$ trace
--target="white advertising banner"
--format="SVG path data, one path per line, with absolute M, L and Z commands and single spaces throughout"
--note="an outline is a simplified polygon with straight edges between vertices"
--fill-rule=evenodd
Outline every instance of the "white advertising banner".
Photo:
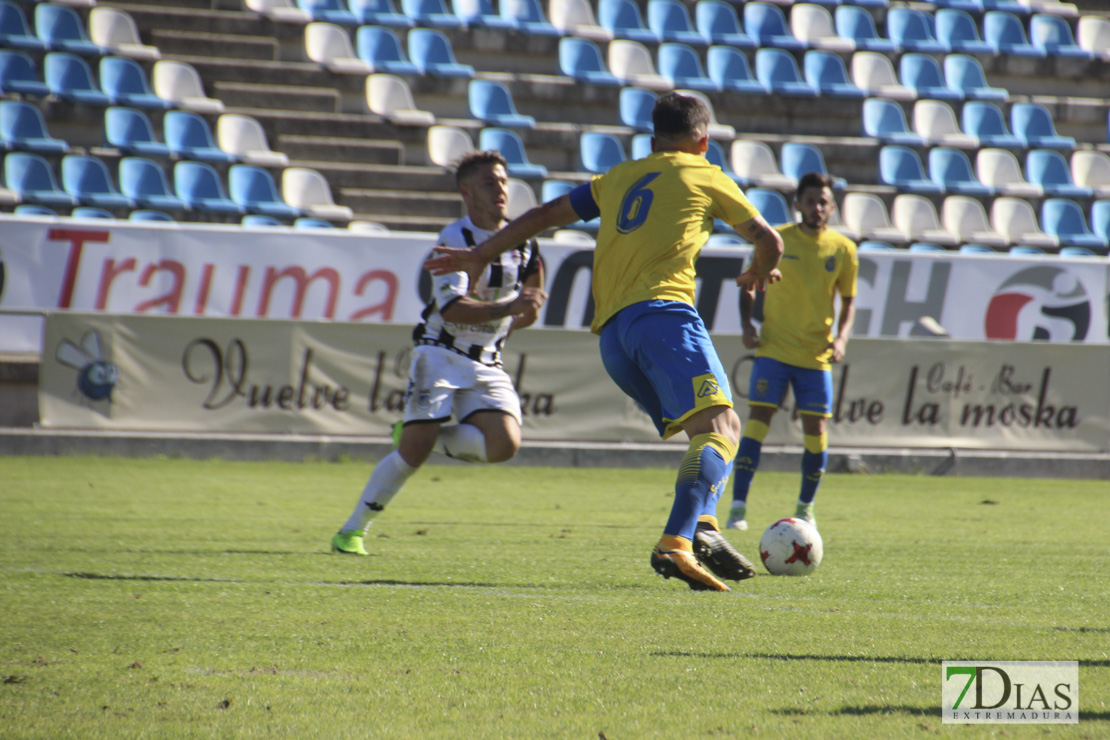
M 73 220 L 35 221 L 5 218 L 0 234 L 0 310 L 99 312 L 158 316 L 305 319 L 340 322 L 416 324 L 431 282 L 421 266 L 434 243 L 434 234 L 369 235 L 341 230 L 250 229 L 229 225 L 100 223 Z M 1110 345 L 1110 260 L 907 253 L 897 251 L 861 254 L 855 337 L 905 337 L 922 316 L 934 317 L 955 339 L 1097 344 Z M 538 326 L 581 330 L 593 316 L 589 289 L 592 249 L 547 240 L 542 243 L 549 297 Z M 705 249 L 699 263 L 698 308 L 712 332 L 739 333 L 738 290 L 732 280 L 741 270 L 747 249 Z M 0 314 L 0 352 L 39 352 L 41 320 Z
M 58 312 L 47 318 L 40 378 L 40 414 L 44 427 L 130 430 L 264 432 L 385 435 L 400 416 L 411 347 L 409 327 L 316 321 L 186 318 Z M 1110 452 L 1110 345 L 1048 343 L 859 339 L 850 343 L 848 361 L 834 369 L 835 402 L 830 436 L 833 446 L 940 447 Z M 657 441 L 651 424 L 609 379 L 600 362 L 596 337 L 584 331 L 528 330 L 513 335 L 504 362 L 523 400 L 526 440 Z M 714 339 L 730 378 L 738 410 L 744 416 L 752 356 L 735 335 L 716 334 Z M 802 442 L 789 397 L 772 425 L 771 442 Z

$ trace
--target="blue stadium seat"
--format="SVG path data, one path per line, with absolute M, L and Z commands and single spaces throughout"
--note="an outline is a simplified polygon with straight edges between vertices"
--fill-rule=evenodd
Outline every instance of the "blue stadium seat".
M 146 222 L 169 222 L 173 223 L 177 221 L 170 215 L 162 211 L 149 209 L 132 210 L 129 216 L 129 221 Z
M 52 137 L 49 133 L 43 115 L 38 108 L 26 102 L 17 100 L 1 100 L 0 105 L 0 148 L 23 150 L 46 154 L 55 154 L 67 152 L 70 147 L 66 141 Z
M 969 13 L 973 13 L 980 16 L 984 10 L 982 0 L 935 0 L 933 4 L 939 9 L 957 9 Z
M 470 81 L 468 92 L 469 109 L 472 117 L 486 122 L 492 125 L 513 128 L 534 128 L 535 121 L 534 117 L 517 113 L 512 97 L 507 87 L 496 81 L 475 79 Z
M 1048 252 L 1046 250 L 1039 247 L 1027 245 L 1015 245 L 1008 250 L 1007 254 L 1017 256 L 1047 256 Z
M 992 247 L 976 244 L 962 244 L 958 251 L 962 254 L 998 254 Z
M 1037 13 L 1032 16 L 1030 23 L 1030 40 L 1033 46 L 1044 51 L 1051 56 L 1074 58 L 1088 60 L 1093 58 L 1091 52 L 1080 47 L 1077 43 L 1070 26 L 1065 19 L 1055 15 Z
M 943 63 L 945 80 L 948 87 L 962 92 L 967 100 L 988 100 L 1005 101 L 1008 97 L 1008 91 L 1001 88 L 990 87 L 986 80 L 982 66 L 976 58 L 963 53 L 954 53 L 946 56 Z
M 940 8 L 936 11 L 934 22 L 937 40 L 948 46 L 952 52 L 967 54 L 977 53 L 986 54 L 996 53 L 995 49 L 989 44 L 981 39 L 978 28 L 971 14 L 963 9 L 947 8 Z
M 746 197 L 770 225 L 776 226 L 795 222 L 791 209 L 786 199 L 781 193 L 769 189 L 755 187 L 745 191 Z
M 600 51 L 595 43 L 587 39 L 567 36 L 561 39 L 559 45 L 559 57 L 560 69 L 563 74 L 585 83 L 609 86 L 620 86 L 620 81 L 609 72 Z
M 420 73 L 437 77 L 472 78 L 475 74 L 474 66 L 457 63 L 449 39 L 441 32 L 435 29 L 423 28 L 415 28 L 410 31 L 407 39 L 409 58 Z
M 834 10 L 834 21 L 837 34 L 854 42 L 858 50 L 872 51 L 887 54 L 892 54 L 898 51 L 898 45 L 889 39 L 879 35 L 872 16 L 866 9 L 853 5 L 841 5 Z
M 948 46 L 934 36 L 932 17 L 920 10 L 904 7 L 896 7 L 888 10 L 886 20 L 887 36 L 903 50 L 922 53 L 943 54 L 949 51 Z
M 948 250 L 941 246 L 936 244 L 921 242 L 914 242 L 908 248 L 908 252 L 924 253 L 933 252 L 931 253 L 943 252 L 947 252 Z
M 401 8 L 403 13 L 416 21 L 418 25 L 423 25 L 444 28 L 462 28 L 466 25 L 464 20 L 450 11 L 443 0 L 401 0 Z
M 753 0 L 744 4 L 744 27 L 751 36 L 757 40 L 761 47 L 773 47 L 793 51 L 801 51 L 807 49 L 807 44 L 792 35 L 782 10 L 778 6 L 757 0 Z
M 105 142 L 125 153 L 140 154 L 148 156 L 170 157 L 170 148 L 156 137 L 151 122 L 144 113 L 138 110 L 124 107 L 110 107 L 105 110 L 104 123 Z
M 545 36 L 561 36 L 562 32 L 549 22 L 538 0 L 499 0 L 499 9 L 501 17 L 515 23 L 518 30 L 528 35 Z
M 358 24 L 408 28 L 414 26 L 416 21 L 403 14 L 398 13 L 392 0 L 349 0 L 349 6 Z
M 623 146 L 619 138 L 612 134 L 592 131 L 587 131 L 580 134 L 580 164 L 583 171 L 594 173 L 604 173 L 627 159 Z
M 58 213 L 54 210 L 45 206 L 34 204 L 22 204 L 17 206 L 14 210 L 15 215 L 22 216 L 58 217 Z
M 724 174 L 734 180 L 740 186 L 746 186 L 748 183 L 747 179 L 737 174 L 732 168 L 726 153 L 720 143 L 714 140 L 710 139 L 707 145 L 707 150 L 705 154 L 706 159 L 712 164 L 720 168 Z M 644 136 L 648 138 L 650 147 L 650 135 L 644 134 L 637 136 Z M 633 158 L 640 158 L 633 153 Z
M 173 194 L 164 171 L 155 161 L 142 157 L 125 157 L 118 163 L 118 175 L 120 190 L 124 195 L 132 199 L 137 205 L 147 208 L 181 211 L 187 208 L 186 203 L 180 198 Z
M 170 109 L 174 104 L 155 95 L 149 85 L 143 68 L 134 60 L 115 56 L 107 56 L 100 59 L 99 69 L 100 89 L 110 97 L 113 104 L 154 109 Z
M 896 187 L 900 191 L 923 195 L 939 195 L 944 193 L 944 188 L 927 178 L 921 159 L 915 151 L 906 147 L 897 145 L 887 145 L 880 150 L 879 167 L 879 178 L 882 183 Z
M 643 132 L 651 133 L 653 129 L 651 113 L 658 96 L 654 92 L 642 88 L 630 87 L 623 87 L 619 94 L 619 115 L 622 124 Z
M 1098 200 L 1093 203 L 1091 207 L 1090 217 L 1090 227 L 1093 233 L 1110 243 L 1110 200 Z
M 1098 253 L 1092 249 L 1086 247 L 1072 246 L 1064 246 L 1060 248 L 1058 255 L 1062 257 L 1099 257 Z
M 857 248 L 857 252 L 879 252 L 892 251 L 896 249 L 892 244 L 885 242 L 870 240 L 866 240 L 860 242 Z
M 183 159 L 187 159 L 220 163 L 232 163 L 238 158 L 222 150 L 216 145 L 210 128 L 205 119 L 194 113 L 180 110 L 174 110 L 166 113 L 163 120 L 163 130 L 165 141 L 172 154 Z
M 928 152 L 929 173 L 931 180 L 942 187 L 946 193 L 979 197 L 988 197 L 995 195 L 995 189 L 979 182 L 967 154 L 960 150 L 944 147 L 934 147 Z
M 193 161 L 178 161 L 174 167 L 174 187 L 176 195 L 185 202 L 189 208 L 204 213 L 223 215 L 243 215 L 244 209 L 227 197 L 220 177 L 212 166 L 206 163 Z
M 645 25 L 638 6 L 633 0 L 599 0 L 597 8 L 597 18 L 599 25 L 611 31 L 616 38 L 632 40 L 642 43 L 658 43 L 661 39 Z
M 697 31 L 711 43 L 733 48 L 754 49 L 758 45 L 755 39 L 745 32 L 740 22 L 738 13 L 733 5 L 722 0 L 699 0 L 695 6 L 695 20 Z
M 1011 131 L 1029 148 L 1043 148 L 1073 150 L 1076 146 L 1076 139 L 1058 135 L 1050 113 L 1045 107 L 1037 103 L 1016 103 L 1011 107 L 1010 116 Z
M 35 63 L 27 54 L 21 51 L 8 49 L 0 49 L 0 94 L 15 93 L 40 97 L 44 97 L 50 94 L 49 88 L 39 77 Z
M 1046 196 L 1070 198 L 1092 198 L 1094 194 L 1093 189 L 1075 185 L 1068 162 L 1059 152 L 1047 149 L 1034 149 L 1027 153 L 1025 161 L 1025 174 L 1027 182 L 1041 186 Z
M 738 49 L 722 45 L 715 45 L 710 47 L 707 53 L 707 75 L 725 91 L 755 94 L 765 94 L 770 91 L 764 84 L 755 78 L 747 59 L 743 52 Z
M 802 80 L 796 60 L 791 53 L 780 48 L 766 47 L 757 50 L 755 56 L 755 77 L 773 93 L 807 97 L 815 97 L 819 95 L 818 89 Z
M 4 180 L 8 188 L 19 194 L 23 201 L 41 205 L 56 206 L 73 206 L 77 204 L 76 198 L 60 189 L 50 164 L 41 155 L 25 152 L 12 152 L 7 154 L 4 160 Z
M 816 89 L 823 95 L 828 95 L 833 97 L 862 98 L 866 97 L 866 93 L 852 82 L 849 76 L 843 60 L 839 55 L 830 51 L 818 50 L 809 50 L 804 54 L 803 65 L 805 73 L 805 81 Z
M 297 0 L 297 5 L 309 14 L 314 21 L 331 23 L 346 26 L 352 26 L 358 24 L 358 19 L 348 8 L 343 0 Z
M 245 214 L 241 220 L 240 225 L 248 227 L 261 227 L 265 228 L 274 227 L 281 227 L 285 225 L 278 219 L 272 216 L 257 214 Z
M 541 200 L 546 203 L 552 201 L 576 188 L 580 183 L 557 180 L 545 180 L 541 187 Z M 577 221 L 570 225 L 573 229 L 590 233 L 596 234 L 600 225 L 600 217 L 596 217 L 588 222 Z
M 1091 231 L 1081 208 L 1076 202 L 1066 198 L 1048 198 L 1042 203 L 1040 217 L 1042 228 L 1046 233 L 1058 237 L 1061 245 L 1086 247 L 1093 249 L 1106 249 L 1108 245 L 1107 239 Z
M 134 204 L 133 200 L 120 193 L 116 188 L 106 165 L 99 158 L 85 155 L 68 155 L 62 158 L 61 169 L 61 180 L 64 191 L 77 199 L 80 204 L 106 208 L 131 208 Z
M 382 72 L 390 74 L 413 75 L 420 74 L 419 68 L 407 58 L 398 36 L 392 29 L 378 26 L 360 26 L 356 32 L 356 52 L 359 58 L 372 65 L 375 72 Z
M 81 206 L 73 209 L 69 217 L 76 218 L 114 219 L 115 217 L 112 213 L 102 208 L 85 206 Z
M 657 69 L 660 74 L 670 79 L 675 87 L 695 90 L 716 92 L 720 89 L 717 83 L 706 75 L 697 52 L 691 47 L 683 43 L 667 42 L 660 44 L 657 54 Z
M 1032 12 L 1032 8 L 1031 4 L 1027 5 L 1019 0 L 982 0 L 982 11 L 1000 11 L 1012 14 L 1016 16 L 1029 16 Z
M 782 144 L 779 157 L 781 170 L 783 174 L 798 180 L 807 173 L 814 172 L 825 175 L 829 175 L 822 151 L 812 144 L 794 141 L 787 141 Z M 833 176 L 833 188 L 838 191 L 846 188 L 847 182 L 845 178 Z
M 902 106 L 897 102 L 883 98 L 870 98 L 864 101 L 862 119 L 863 130 L 864 134 L 886 143 L 918 147 L 923 147 L 926 143 L 925 139 L 911 130 Z
M 272 216 L 276 218 L 295 218 L 302 215 L 300 209 L 288 205 L 283 199 L 271 175 L 267 170 L 251 165 L 238 164 L 231 167 L 228 174 L 228 192 L 231 200 L 241 206 L 246 212 Z
M 899 62 L 899 77 L 902 84 L 915 90 L 917 97 L 950 101 L 963 100 L 963 92 L 948 87 L 945 81 L 939 64 L 934 57 L 921 53 L 907 53 L 902 56 Z
M 512 130 L 501 128 L 485 128 L 479 134 L 479 149 L 483 151 L 495 150 L 500 152 L 507 162 L 507 170 L 510 177 L 527 178 L 542 178 L 547 176 L 547 168 L 529 161 L 523 142 L 518 134 Z
M 1016 16 L 1008 12 L 991 10 L 985 13 L 983 19 L 983 39 L 995 49 L 997 54 L 1038 58 L 1046 56 L 1046 52 L 1042 49 L 1037 48 L 1029 43 L 1022 23 Z
M 89 40 L 83 20 L 72 7 L 47 2 L 40 2 L 35 5 L 35 33 L 45 44 L 49 50 L 92 56 L 99 56 L 110 51 Z
M 455 14 L 461 18 L 470 27 L 476 27 L 500 30 L 512 30 L 517 28 L 517 24 L 514 20 L 502 17 L 494 10 L 491 0 L 453 0 L 452 5 Z
M 334 224 L 324 219 L 309 217 L 301 217 L 294 220 L 293 227 L 298 229 L 313 228 L 327 228 L 329 229 L 336 228 Z
M 630 159 L 636 160 L 645 158 L 653 153 L 651 147 L 652 134 L 642 133 L 640 134 L 635 134 L 632 138 L 629 155 Z M 706 158 L 709 159 L 708 152 Z M 711 140 L 710 143 L 716 143 Z
M 22 9 L 19 4 L 10 0 L 0 0 L 0 47 L 30 51 L 46 51 L 46 44 L 33 33 Z
M 44 79 L 51 93 L 64 100 L 82 104 L 108 106 L 111 102 L 110 98 L 98 88 L 91 69 L 83 58 L 64 52 L 50 52 L 44 58 Z
M 1002 112 L 994 103 L 986 101 L 967 101 L 961 111 L 961 128 L 967 134 L 978 137 L 981 146 L 1008 149 L 1024 148 L 1024 141 L 1011 133 Z
M 676 0 L 648 0 L 647 7 L 647 25 L 662 41 L 701 46 L 706 45 L 710 41 L 696 29 L 684 4 Z

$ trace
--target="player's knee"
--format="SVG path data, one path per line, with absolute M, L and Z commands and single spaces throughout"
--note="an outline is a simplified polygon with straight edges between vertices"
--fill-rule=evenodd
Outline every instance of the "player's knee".
M 490 463 L 499 463 L 507 461 L 513 458 L 519 449 L 520 445 L 519 437 L 515 437 L 512 435 L 492 435 L 487 437 L 486 442 L 486 452 L 487 458 Z

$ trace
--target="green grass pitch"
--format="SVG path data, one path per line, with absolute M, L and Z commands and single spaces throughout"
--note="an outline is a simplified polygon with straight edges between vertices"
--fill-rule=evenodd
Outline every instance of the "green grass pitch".
M 559 469 L 506 466 L 427 466 L 372 527 L 365 558 L 331 556 L 327 541 L 352 508 L 371 468 L 365 463 L 238 463 L 168 459 L 0 458 L 0 738 L 228 737 L 343 738 L 705 738 L 1110 737 L 1110 543 L 1107 481 L 1082 481 L 828 475 L 816 506 L 825 549 L 823 566 L 809 578 L 757 577 L 728 593 L 697 593 L 653 573 L 647 560 L 671 505 L 673 470 Z M 1080 723 L 1072 726 L 943 725 L 940 714 L 942 660 L 1079 660 Z M 760 473 L 749 503 L 750 531 L 727 534 L 754 561 L 761 530 L 793 509 L 798 475 Z

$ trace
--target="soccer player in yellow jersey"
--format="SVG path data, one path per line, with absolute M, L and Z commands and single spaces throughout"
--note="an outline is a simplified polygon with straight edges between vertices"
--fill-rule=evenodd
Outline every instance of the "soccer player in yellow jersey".
M 762 444 L 788 385 L 792 385 L 803 428 L 802 483 L 795 516 L 816 525 L 812 505 L 827 462 L 827 421 L 831 417 L 833 394 L 830 364 L 843 360 L 855 315 L 858 263 L 855 242 L 827 227 L 835 205 L 830 176 L 809 172 L 799 180 L 794 202 L 801 222 L 777 227 L 785 246 L 781 266 L 782 280 L 765 291 L 761 332 L 752 323 L 753 292 L 747 289 L 741 294 L 740 309 L 744 346 L 757 351 L 750 378 L 749 416 L 735 462 L 733 500 L 727 527 L 747 530 L 746 504 L 749 487 L 758 466 Z M 835 295 L 840 294 L 840 314 L 836 320 Z
M 693 306 L 695 290 L 695 262 L 718 217 L 732 225 L 755 245 L 751 267 L 737 278 L 737 284 L 763 286 L 780 278 L 777 267 L 782 251 L 781 239 L 746 199 L 732 180 L 705 159 L 709 111 L 697 98 L 673 93 L 660 97 L 653 110 L 652 154 L 641 160 L 625 162 L 563 196 L 526 212 L 473 250 L 441 249 L 426 265 L 434 274 L 461 269 L 474 272 L 495 255 L 544 230 L 600 216 L 601 222 L 594 259 L 592 291 L 596 309 L 591 329 L 599 335 L 603 362 L 612 379 L 648 413 L 663 439 L 684 430 L 691 441 L 677 475 L 674 503 L 663 534 L 651 555 L 651 566 L 666 578 L 677 577 L 696 590 L 729 590 L 719 578 L 738 580 L 754 576 L 753 566 L 720 535 L 715 514 L 717 502 L 726 485 L 740 435 L 740 421 L 733 410 L 728 380 L 705 327 Z

